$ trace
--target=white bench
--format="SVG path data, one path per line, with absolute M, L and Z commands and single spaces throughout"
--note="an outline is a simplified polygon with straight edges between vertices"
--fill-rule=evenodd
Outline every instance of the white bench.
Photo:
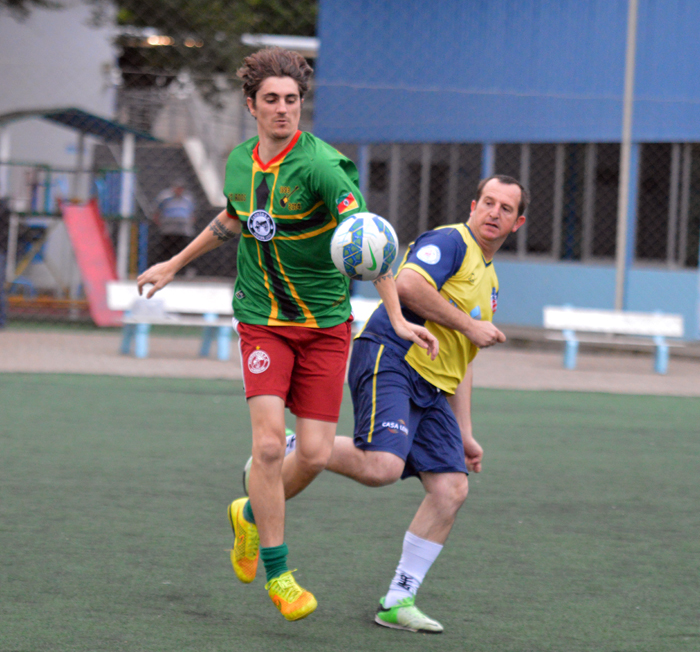
M 379 303 L 379 299 L 357 296 L 350 299 L 353 317 L 352 328 L 353 333 L 359 332 L 363 327 Z
M 546 336 L 550 339 L 564 340 L 566 344 L 564 354 L 564 368 L 575 369 L 579 342 L 598 344 L 608 344 L 638 346 L 654 346 L 656 350 L 654 368 L 658 374 L 665 374 L 668 368 L 669 346 L 683 346 L 682 342 L 665 341 L 667 337 L 682 338 L 684 331 L 683 316 L 675 314 L 633 312 L 609 310 L 576 308 L 568 306 L 558 307 L 548 306 L 543 309 L 545 329 L 563 331 L 559 333 L 551 333 Z
M 137 284 L 133 281 L 107 282 L 107 303 L 110 310 L 123 311 L 123 335 L 120 352 L 128 355 L 134 342 L 134 353 L 137 358 L 148 357 L 148 339 L 151 325 L 192 326 L 202 326 L 204 330 L 200 355 L 207 357 L 215 334 L 217 339 L 217 359 L 224 361 L 230 359 L 230 344 L 232 336 L 232 309 L 233 287 L 225 284 L 183 283 L 172 282 L 149 299 L 138 295 Z M 144 289 L 145 294 L 150 286 Z

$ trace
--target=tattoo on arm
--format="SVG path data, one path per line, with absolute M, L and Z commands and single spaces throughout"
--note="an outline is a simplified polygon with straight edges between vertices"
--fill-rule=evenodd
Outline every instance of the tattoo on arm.
M 228 229 L 222 224 L 218 218 L 216 218 L 209 224 L 209 228 L 213 233 L 216 238 L 223 242 L 233 239 L 237 234 L 232 231 Z
M 379 285 L 381 282 L 389 280 L 393 278 L 393 274 L 392 270 L 390 270 L 376 279 L 372 281 L 375 286 Z

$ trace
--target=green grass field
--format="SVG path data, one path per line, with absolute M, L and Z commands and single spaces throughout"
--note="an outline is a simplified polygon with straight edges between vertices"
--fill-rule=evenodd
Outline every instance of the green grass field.
M 505 651 L 697 651 L 700 647 L 700 511 L 698 507 L 698 471 L 700 467 L 700 400 L 595 394 L 477 390 L 474 399 L 476 433 L 486 451 L 484 472 L 471 478 L 471 492 L 446 547 L 419 592 L 419 606 L 446 626 L 442 636 L 419 635 L 377 628 L 372 616 L 398 561 L 403 534 L 423 494 L 415 479 L 382 489 L 370 489 L 326 473 L 306 491 L 288 504 L 288 541 L 299 581 L 319 597 L 319 609 L 305 621 L 285 623 L 263 590 L 263 574 L 250 586 L 237 583 L 227 556 L 232 540 L 226 517 L 226 503 L 240 495 L 240 471 L 250 451 L 248 416 L 240 384 L 221 381 L 134 379 L 93 376 L 6 374 L 0 377 L 0 652 L 71 651 L 392 651 L 434 650 Z M 351 433 L 350 399 L 345 401 L 339 432 Z

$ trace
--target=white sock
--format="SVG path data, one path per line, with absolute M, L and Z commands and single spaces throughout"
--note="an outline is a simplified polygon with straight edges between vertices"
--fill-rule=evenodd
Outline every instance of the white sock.
M 285 456 L 289 455 L 293 451 L 295 450 L 296 444 L 296 434 L 292 431 L 290 429 L 286 429 L 286 443 Z
M 384 602 L 385 609 L 392 607 L 405 598 L 415 595 L 431 566 L 441 552 L 443 545 L 421 538 L 407 531 L 404 538 L 402 555 Z

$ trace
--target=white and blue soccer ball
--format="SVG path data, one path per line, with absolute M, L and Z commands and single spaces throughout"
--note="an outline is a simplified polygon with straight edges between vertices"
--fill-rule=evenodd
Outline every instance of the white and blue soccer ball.
M 384 274 L 390 269 L 398 251 L 398 241 L 395 231 L 389 222 L 380 216 L 367 212 L 354 214 L 342 222 L 336 229 L 331 241 L 331 256 L 336 268 L 351 279 L 363 281 L 371 281 Z

